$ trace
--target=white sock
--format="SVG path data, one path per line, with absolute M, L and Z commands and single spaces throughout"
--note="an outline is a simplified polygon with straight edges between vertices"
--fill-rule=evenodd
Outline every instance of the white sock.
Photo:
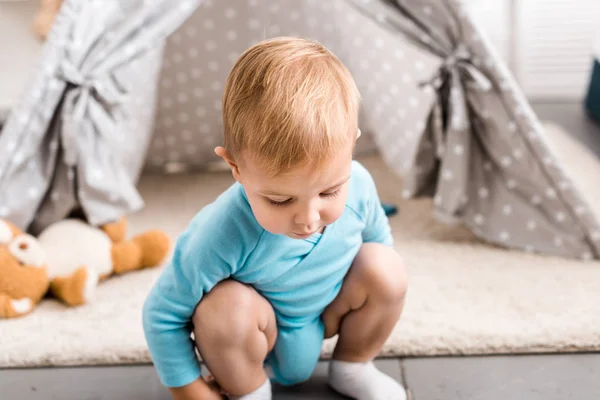
M 272 394 L 271 383 L 268 377 L 264 384 L 257 389 L 253 392 L 246 395 L 240 396 L 229 396 L 230 400 L 272 400 Z
M 402 385 L 391 377 L 378 370 L 372 362 L 360 363 L 362 362 L 348 362 L 336 360 L 332 360 L 329 367 L 329 383 L 332 388 L 338 392 L 348 397 L 358 400 L 406 400 L 406 392 Z

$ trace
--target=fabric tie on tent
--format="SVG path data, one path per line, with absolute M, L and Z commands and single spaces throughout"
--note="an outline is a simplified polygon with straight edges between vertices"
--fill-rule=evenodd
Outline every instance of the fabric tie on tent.
M 438 94 L 432 110 L 432 124 L 430 128 L 435 148 L 435 158 L 441 162 L 441 169 L 446 170 L 449 165 L 453 167 L 453 174 L 456 179 L 442 179 L 437 181 L 437 192 L 446 193 L 444 197 L 444 218 L 453 220 L 468 198 L 469 158 L 464 156 L 464 152 L 447 152 L 446 148 L 463 149 L 470 148 L 471 132 L 468 104 L 463 85 L 467 85 L 474 90 L 483 91 L 489 91 L 492 87 L 490 80 L 472 64 L 471 55 L 465 43 L 459 43 L 456 47 L 443 61 L 433 78 L 421 84 L 421 86 L 431 85 Z M 432 173 L 433 163 L 428 171 L 419 170 L 419 174 L 408 174 L 405 184 L 405 193 L 418 194 L 419 188 L 426 187 L 428 183 L 427 175 Z M 444 109 L 449 113 L 444 122 Z
M 93 80 L 85 78 L 68 60 L 64 60 L 61 64 L 56 77 L 75 87 L 66 94 L 65 105 L 65 111 L 63 115 L 63 127 L 61 134 L 65 163 L 69 166 L 75 166 L 77 162 L 78 150 L 76 144 L 78 133 L 86 128 L 86 116 L 96 129 L 109 143 L 117 141 L 110 135 L 117 130 L 117 122 L 106 107 L 112 108 L 122 102 L 126 93 L 123 88 L 119 88 L 113 79 L 103 79 L 101 84 L 99 79 Z
M 460 43 L 451 54 L 447 56 L 433 78 L 421 85 L 432 85 L 438 92 L 442 91 L 444 86 L 448 85 L 450 89 L 450 96 L 439 96 L 437 104 L 445 109 L 449 110 L 452 114 L 450 118 L 451 124 L 454 129 L 463 130 L 469 128 L 469 123 L 467 105 L 467 100 L 462 85 L 465 84 L 470 86 L 477 90 L 486 91 L 490 90 L 492 87 L 490 80 L 478 69 L 473 65 L 471 55 L 467 47 L 464 43 Z M 440 103 L 440 100 L 446 101 L 446 105 Z
M 433 97 L 427 123 L 398 154 L 384 146 L 381 150 L 385 158 L 409 160 L 403 171 L 404 179 L 403 194 L 407 197 L 428 196 L 433 198 L 435 216 L 447 222 L 463 223 L 482 239 L 498 245 L 547 254 L 587 259 L 598 258 L 600 253 L 600 231 L 597 219 L 591 213 L 545 141 L 542 127 L 499 59 L 482 59 L 475 57 L 494 53 L 458 2 L 447 0 L 349 0 L 358 11 L 400 38 L 399 45 L 405 42 L 439 59 L 438 69 L 431 79 L 420 84 L 421 89 Z
M 66 165 L 77 167 L 79 201 L 90 223 L 97 225 L 117 219 L 121 216 L 138 210 L 143 206 L 143 202 L 128 171 L 123 167 L 120 146 L 127 139 L 122 122 L 126 120 L 120 106 L 127 93 L 125 85 L 117 80 L 115 72 L 118 68 L 131 62 L 149 50 L 181 24 L 198 5 L 199 1 L 188 0 L 180 2 L 176 8 L 169 0 L 150 2 L 135 2 L 126 7 L 113 2 L 111 8 L 99 2 L 100 16 L 96 7 L 84 7 L 73 31 L 74 35 L 70 44 L 74 49 L 66 53 L 67 58 L 61 63 L 58 76 L 73 86 L 66 91 L 65 104 L 62 114 L 64 123 L 61 137 Z M 75 44 L 89 43 L 89 47 L 82 49 L 76 48 Z M 82 29 L 85 25 L 98 27 L 90 31 Z M 107 27 L 111 29 L 108 39 L 104 39 Z

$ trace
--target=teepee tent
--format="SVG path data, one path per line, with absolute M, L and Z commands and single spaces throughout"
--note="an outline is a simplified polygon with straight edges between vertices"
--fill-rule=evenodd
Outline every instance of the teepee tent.
M 191 2 L 126 2 L 118 12 L 98 12 L 92 4 L 113 2 L 81 2 L 68 0 L 53 30 L 44 58 L 53 67 L 43 71 L 0 135 L 0 213 L 21 224 L 41 227 L 79 205 L 94 224 L 137 210 L 143 205 L 134 184 L 142 168 L 173 171 L 209 168 L 217 161 L 212 149 L 222 141 L 221 97 L 225 79 L 236 58 L 248 47 L 264 38 L 284 35 L 308 37 L 319 41 L 333 51 L 352 71 L 363 98 L 360 121 L 362 133 L 357 153 L 378 150 L 391 169 L 403 177 L 404 186 L 396 189 L 408 197 L 433 197 L 433 213 L 447 222 L 466 224 L 481 238 L 497 245 L 554 255 L 587 259 L 600 258 L 600 227 L 555 156 L 542 127 L 500 58 L 458 3 L 450 0 L 243 0 Z M 158 45 L 166 37 L 164 50 Z
M 502 245 L 551 254 L 589 259 L 598 256 L 600 237 L 597 220 L 590 212 L 554 155 L 554 151 L 545 140 L 543 128 L 503 64 L 464 11 L 451 1 L 354 0 L 353 4 L 366 16 L 383 28 L 438 59 L 438 66 L 430 78 L 420 82 L 416 89 L 430 88 L 429 110 L 424 127 L 406 138 L 406 146 L 395 149 L 383 145 L 380 150 L 388 160 L 406 159 L 408 165 L 397 171 L 406 175 L 404 191 L 405 196 L 434 195 L 435 211 L 442 219 L 462 221 L 484 240 Z M 391 143 L 402 131 L 381 128 L 378 132 L 382 141 Z

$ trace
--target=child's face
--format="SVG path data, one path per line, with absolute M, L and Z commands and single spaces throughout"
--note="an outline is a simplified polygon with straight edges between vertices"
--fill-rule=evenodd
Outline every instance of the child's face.
M 344 210 L 347 197 L 348 185 L 351 170 L 352 152 L 350 147 L 344 151 L 340 151 L 321 168 L 317 171 L 310 165 L 293 170 L 285 175 L 270 177 L 263 172 L 259 164 L 245 157 L 243 166 L 239 168 L 237 179 L 243 185 L 255 217 L 264 229 L 274 234 L 283 234 L 289 237 L 299 239 L 305 238 L 317 232 L 322 232 L 325 227 L 338 219 Z

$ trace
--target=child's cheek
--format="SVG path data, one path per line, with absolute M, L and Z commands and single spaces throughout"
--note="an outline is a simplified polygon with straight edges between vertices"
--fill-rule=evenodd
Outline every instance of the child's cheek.
M 287 232 L 287 227 L 285 219 L 281 214 L 283 213 L 277 210 L 278 209 L 273 210 L 274 206 L 264 205 L 260 205 L 262 206 L 256 207 L 255 216 L 257 220 L 262 227 L 269 232 L 273 234 L 282 234 Z
M 336 201 L 334 205 L 330 209 L 330 211 L 327 216 L 327 223 L 330 224 L 339 218 L 344 212 L 347 199 L 347 186 L 343 191 L 340 196 Z
M 333 215 L 332 214 L 331 219 L 334 220 L 328 223 L 332 223 L 336 220 L 339 219 L 343 212 L 345 208 L 345 202 L 340 202 L 338 203 Z

